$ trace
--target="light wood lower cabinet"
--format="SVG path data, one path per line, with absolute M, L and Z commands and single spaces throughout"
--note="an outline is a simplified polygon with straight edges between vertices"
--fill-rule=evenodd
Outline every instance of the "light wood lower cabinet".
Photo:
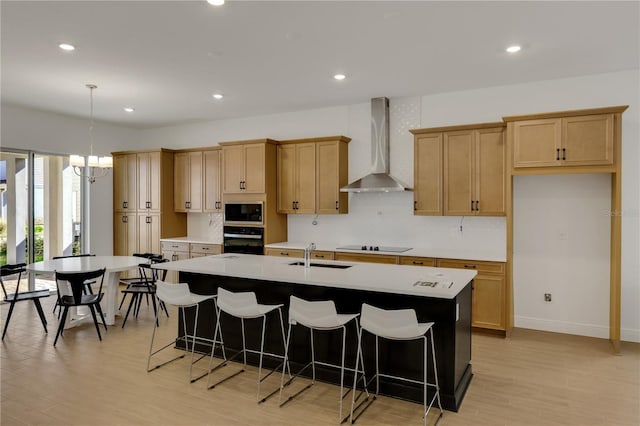
M 501 262 L 489 262 L 456 260 L 452 259 L 439 259 L 437 263 L 439 267 L 449 268 L 470 269 L 477 270 L 478 274 L 473 281 L 472 292 L 472 326 L 474 327 L 504 331 L 506 326 L 505 309 L 506 304 L 505 295 L 505 264 Z
M 190 258 L 210 256 L 220 254 L 222 253 L 222 245 L 218 244 L 190 243 L 189 248 L 189 256 Z
M 342 261 L 367 262 L 373 263 L 394 264 L 398 264 L 398 256 L 379 254 L 352 253 L 351 253 L 335 252 L 335 260 Z
M 286 257 L 295 258 L 304 258 L 304 250 L 300 249 L 287 249 L 269 248 L 265 248 L 265 255 L 272 256 Z
M 418 257 L 401 256 L 398 264 L 404 265 L 417 266 L 421 266 L 436 267 L 436 259 L 429 257 Z

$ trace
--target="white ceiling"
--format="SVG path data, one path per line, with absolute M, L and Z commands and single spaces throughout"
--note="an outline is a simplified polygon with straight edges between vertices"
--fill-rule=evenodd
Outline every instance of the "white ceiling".
M 230 0 L 222 7 L 211 6 L 204 1 L 1 1 L 1 65 L 2 101 L 87 118 L 89 109 L 89 93 L 86 82 L 99 85 L 94 93 L 95 119 L 133 127 L 149 127 L 364 102 L 373 97 L 419 95 L 631 69 L 639 67 L 639 2 L 509 2 L 287 1 L 283 2 Z M 522 52 L 509 56 L 503 49 L 510 44 L 522 44 Z M 69 54 L 56 47 L 61 42 L 73 43 L 77 49 Z M 349 76 L 340 83 L 331 78 L 338 71 Z M 226 94 L 222 102 L 211 98 L 214 91 Z M 134 106 L 135 114 L 124 113 L 124 105 Z

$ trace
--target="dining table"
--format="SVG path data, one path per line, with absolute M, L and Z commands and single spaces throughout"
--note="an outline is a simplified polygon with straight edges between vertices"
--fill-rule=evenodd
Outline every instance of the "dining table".
M 79 257 L 71 257 L 47 260 L 28 264 L 26 268 L 29 272 L 36 274 L 52 274 L 56 272 L 87 272 L 105 268 L 105 273 L 103 287 L 103 291 L 105 295 L 102 305 L 106 324 L 112 326 L 115 322 L 115 316 L 117 312 L 117 303 L 120 277 L 122 272 L 136 268 L 140 263 L 144 263 L 145 259 L 133 256 L 87 256 Z M 84 318 L 76 313 L 72 313 L 64 328 L 69 328 L 78 324 Z

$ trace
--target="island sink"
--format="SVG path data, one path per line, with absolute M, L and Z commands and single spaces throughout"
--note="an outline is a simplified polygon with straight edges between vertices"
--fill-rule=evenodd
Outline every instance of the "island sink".
M 339 269 L 346 269 L 351 267 L 354 265 L 343 265 L 331 264 L 313 263 L 314 262 L 310 263 L 311 268 L 312 267 L 321 267 Z M 304 266 L 304 262 L 300 261 L 296 261 L 298 262 L 289 263 L 289 265 L 294 266 Z

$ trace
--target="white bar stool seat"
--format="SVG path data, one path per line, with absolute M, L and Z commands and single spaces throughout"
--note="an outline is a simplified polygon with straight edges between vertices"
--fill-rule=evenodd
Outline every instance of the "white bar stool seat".
M 418 323 L 415 309 L 387 310 L 382 309 L 366 304 L 362 304 L 358 342 L 358 355 L 356 361 L 356 371 L 358 367 L 358 361 L 364 360 L 361 355 L 362 349 L 362 333 L 364 329 L 375 336 L 376 356 L 376 375 L 369 380 L 376 379 L 376 393 L 373 399 L 379 394 L 379 377 L 385 377 L 423 385 L 424 422 L 426 426 L 428 414 L 436 400 L 440 411 L 435 423 L 436 425 L 443 415 L 440 398 L 433 333 L 433 322 L 423 323 Z M 424 343 L 424 350 L 423 357 L 424 369 L 423 381 L 383 374 L 379 372 L 378 356 L 380 337 L 390 340 L 401 340 L 408 341 L 421 339 Z M 366 399 L 356 406 L 355 392 L 357 383 L 354 379 L 354 397 L 352 401 L 350 418 L 352 425 L 357 419 L 374 401 Z M 427 362 L 428 358 L 428 340 L 430 340 L 433 367 L 434 371 L 435 383 L 429 383 L 427 379 L 428 367 Z M 429 386 L 435 388 L 435 394 L 427 404 L 427 390 Z M 354 419 L 354 412 L 364 404 L 367 404 Z M 365 381 L 365 390 L 369 384 Z
M 196 333 L 198 322 L 200 304 L 205 301 L 209 300 L 213 300 L 214 308 L 216 304 L 216 295 L 200 295 L 190 292 L 188 284 L 184 283 L 176 284 L 169 283 L 162 281 L 156 281 L 156 297 L 159 303 L 162 302 L 166 305 L 172 305 L 182 310 L 183 328 L 184 335 L 178 337 L 154 352 L 153 348 L 156 332 L 159 325 L 158 316 L 160 309 L 156 311 L 154 326 L 148 357 L 147 370 L 149 372 L 161 367 L 173 361 L 183 358 L 185 354 L 180 355 L 174 358 L 157 365 L 151 369 L 151 358 L 163 350 L 173 345 L 180 340 L 184 341 L 187 349 L 191 344 L 191 361 L 189 371 L 189 378 L 192 383 L 206 375 L 206 373 L 194 378 L 192 374 L 193 365 L 204 357 L 204 355 L 194 361 L 194 357 L 196 341 L 211 343 L 213 354 L 216 344 L 220 344 L 225 358 L 224 346 L 221 335 L 220 340 L 217 339 L 218 327 L 217 322 L 214 332 L 214 336 L 213 340 L 197 337 Z M 187 333 L 185 309 L 195 307 L 194 327 L 191 334 Z M 215 310 L 217 315 L 218 311 L 216 306 Z
M 279 391 L 277 389 L 261 399 L 260 395 L 260 388 L 262 381 L 266 380 L 273 372 L 279 370 L 280 366 L 285 364 L 285 355 L 272 354 L 264 352 L 264 344 L 266 324 L 266 315 L 277 310 L 279 314 L 284 351 L 285 338 L 282 311 L 282 304 L 270 305 L 258 304 L 255 292 L 244 292 L 234 293 L 219 287 L 217 293 L 217 309 L 218 327 L 220 322 L 220 313 L 223 312 L 231 316 L 241 319 L 243 349 L 227 359 L 225 355 L 225 360 L 212 369 L 213 351 L 210 358 L 207 388 L 211 389 L 245 371 L 247 361 L 246 356 L 247 352 L 259 354 L 259 362 L 257 388 L 257 402 L 260 403 L 264 402 L 270 397 Z M 259 352 L 246 348 L 244 319 L 255 319 L 262 318 L 262 332 Z M 218 369 L 226 365 L 241 354 L 243 355 L 243 368 L 239 371 L 228 376 L 210 385 L 212 373 Z M 279 365 L 262 378 L 262 372 L 263 356 L 266 355 L 276 358 L 283 359 L 283 363 Z M 222 341 L 222 329 L 219 327 L 221 338 Z
M 345 370 L 353 371 L 357 382 L 357 369 L 345 368 L 346 326 L 350 321 L 355 320 L 356 330 L 358 329 L 357 318 L 360 314 L 337 314 L 334 301 L 307 301 L 294 296 L 290 296 L 288 331 L 286 342 L 285 362 L 288 361 L 288 352 L 291 335 L 292 325 L 301 325 L 310 329 L 311 355 L 311 361 L 285 383 L 284 381 L 285 371 L 283 367 L 281 382 L 280 394 L 279 398 L 281 407 L 308 389 L 316 382 L 316 364 L 340 369 L 341 376 L 340 389 L 340 401 L 339 422 L 341 423 L 349 417 L 342 417 L 343 398 L 352 390 L 350 388 L 343 394 L 344 382 L 344 374 Z M 342 350 L 341 365 L 332 364 L 315 360 L 314 342 L 313 335 L 314 330 L 326 331 L 342 329 Z M 283 388 L 290 385 L 294 379 L 301 375 L 310 365 L 312 369 L 312 382 L 282 402 Z

